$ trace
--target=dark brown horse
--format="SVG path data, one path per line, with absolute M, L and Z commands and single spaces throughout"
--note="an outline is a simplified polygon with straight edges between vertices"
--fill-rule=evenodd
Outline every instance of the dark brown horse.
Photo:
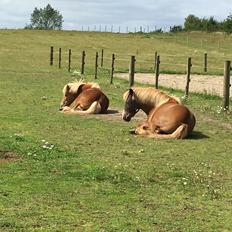
M 109 100 L 106 95 L 102 92 L 98 84 L 94 83 L 85 83 L 82 81 L 78 81 L 80 82 L 75 82 L 69 83 L 63 87 L 63 93 L 64 95 L 61 102 L 60 110 L 65 113 L 70 114 L 87 114 L 106 113 L 109 105 Z
M 182 139 L 187 137 L 192 131 L 196 123 L 195 116 L 191 113 L 187 107 L 181 104 L 178 98 L 172 97 L 161 91 L 157 89 L 149 87 L 150 88 L 143 88 L 135 87 L 125 92 L 123 96 L 125 102 L 125 106 L 123 111 L 122 116 L 125 121 L 130 121 L 133 116 L 141 109 L 148 115 L 147 120 L 139 125 L 135 130 L 135 133 L 142 136 L 156 138 L 178 139 Z

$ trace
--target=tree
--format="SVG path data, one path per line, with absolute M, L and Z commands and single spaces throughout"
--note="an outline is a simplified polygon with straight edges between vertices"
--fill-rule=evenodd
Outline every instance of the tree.
M 189 17 L 188 15 L 186 19 L 185 17 L 184 29 L 188 31 L 193 31 L 202 30 L 202 20 L 199 18 L 193 15 L 189 15 Z
M 175 25 L 171 27 L 170 28 L 170 32 L 175 32 L 173 33 L 178 32 L 184 31 L 183 30 L 183 29 L 181 25 Z
M 50 4 L 48 4 L 45 8 L 41 9 L 35 8 L 32 14 L 31 15 L 31 24 L 28 25 L 24 28 L 29 29 L 38 29 L 53 30 L 57 29 L 60 30 L 62 29 L 63 17 L 58 11 L 52 8 Z
M 224 19 L 223 25 L 224 31 L 228 33 L 232 33 L 232 14 L 230 14 L 226 19 L 225 21 Z
M 216 19 L 215 21 L 214 17 L 210 17 L 209 19 L 205 18 L 202 19 L 202 28 L 203 30 L 208 32 L 219 31 L 220 29 L 220 24 Z

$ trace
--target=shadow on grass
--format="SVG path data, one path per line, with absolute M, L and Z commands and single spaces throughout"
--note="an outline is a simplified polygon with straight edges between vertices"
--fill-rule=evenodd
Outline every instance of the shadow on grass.
M 116 114 L 120 112 L 117 110 L 112 109 L 108 109 L 107 112 L 107 114 Z
M 203 133 L 199 131 L 193 131 L 189 137 L 188 138 L 188 139 L 192 139 L 196 140 L 198 139 L 202 139 L 211 138 L 207 135 L 206 135 Z

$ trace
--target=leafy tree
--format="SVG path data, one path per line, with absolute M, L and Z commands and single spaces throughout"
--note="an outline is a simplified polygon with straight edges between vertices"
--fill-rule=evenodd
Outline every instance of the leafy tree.
M 209 19 L 203 18 L 202 21 L 202 28 L 205 32 L 206 31 L 210 32 L 217 31 L 220 29 L 220 23 L 213 18 L 215 17 L 210 17 Z
M 63 17 L 58 11 L 52 8 L 50 4 L 49 4 L 44 8 L 39 8 L 41 9 L 35 8 L 32 14 L 31 15 L 31 24 L 28 25 L 24 28 L 29 29 L 39 29 L 52 30 L 56 29 L 60 30 L 62 29 Z
M 202 30 L 202 23 L 201 19 L 193 15 L 189 15 L 189 17 L 188 15 L 186 19 L 185 17 L 184 29 L 188 31 L 201 30 Z
M 179 32 L 183 31 L 183 29 L 181 25 L 176 25 L 178 26 L 174 25 L 173 27 L 170 27 L 170 32 Z
M 223 24 L 223 28 L 225 32 L 230 33 L 232 33 L 232 14 L 231 14 L 225 19 L 227 20 L 224 20 Z

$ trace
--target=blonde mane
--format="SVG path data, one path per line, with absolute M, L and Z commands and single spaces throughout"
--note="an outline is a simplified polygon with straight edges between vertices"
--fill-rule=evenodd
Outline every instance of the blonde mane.
M 171 99 L 173 99 L 179 103 L 180 105 L 181 103 L 180 99 L 174 96 L 170 96 L 167 94 L 158 89 L 157 89 L 150 87 L 145 88 L 139 87 L 133 87 L 132 90 L 134 91 L 137 101 L 143 104 L 146 104 L 152 106 L 157 107 L 167 102 Z M 126 91 L 123 96 L 124 101 L 126 101 L 127 97 L 128 97 L 129 91 Z
M 70 93 L 76 93 L 81 85 L 86 84 L 91 85 L 92 88 L 96 88 L 100 89 L 100 88 L 99 84 L 90 82 L 84 82 L 84 80 L 82 79 L 78 80 L 74 80 L 74 81 L 69 83 L 64 86 L 63 90 L 63 94 L 65 94 L 67 90 L 67 86 L 71 87 L 70 88 Z

